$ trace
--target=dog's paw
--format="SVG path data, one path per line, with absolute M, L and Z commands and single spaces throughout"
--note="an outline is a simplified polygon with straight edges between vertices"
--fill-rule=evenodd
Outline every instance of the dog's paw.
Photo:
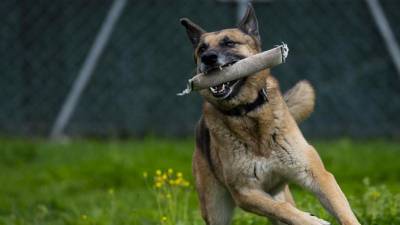
M 307 220 L 303 222 L 303 225 L 331 225 L 331 223 L 322 219 L 319 218 L 311 214 L 306 213 L 308 214 L 306 214 L 306 219 L 304 220 Z
M 320 225 L 331 225 L 331 223 L 329 222 L 314 216 L 312 216 L 315 221 L 316 219 L 317 224 Z

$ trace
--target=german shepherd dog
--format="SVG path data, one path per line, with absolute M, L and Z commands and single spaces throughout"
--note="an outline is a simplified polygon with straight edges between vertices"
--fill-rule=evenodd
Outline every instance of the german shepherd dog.
M 277 80 L 273 77 L 268 69 L 244 78 L 201 90 L 199 94 L 205 99 L 201 118 L 196 129 L 196 146 L 193 158 L 193 170 L 203 218 L 208 225 L 229 225 L 235 205 L 246 211 L 267 217 L 275 224 L 312 225 L 325 225 L 330 223 L 309 213 L 304 212 L 296 208 L 287 183 L 294 182 L 314 193 L 325 208 L 343 225 L 359 225 L 345 196 L 336 182 L 334 176 L 326 170 L 317 152 L 304 138 L 297 124 L 310 115 L 314 106 L 314 90 L 307 81 L 301 81 L 284 95 L 281 94 Z M 239 60 L 262 51 L 257 21 L 254 10 L 249 3 L 247 11 L 237 28 L 220 30 L 215 32 L 207 32 L 187 18 L 179 20 L 185 28 L 194 49 L 194 56 L 198 72 L 206 73 L 234 63 Z

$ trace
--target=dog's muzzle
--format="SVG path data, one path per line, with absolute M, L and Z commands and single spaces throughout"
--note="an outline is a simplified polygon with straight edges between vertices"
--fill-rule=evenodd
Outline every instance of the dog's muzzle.
M 229 66 L 237 62 L 240 59 L 227 59 L 229 58 L 219 54 L 215 51 L 208 51 L 201 55 L 201 64 L 199 70 L 205 74 L 208 74 L 216 70 L 221 70 L 225 67 Z M 214 97 L 221 100 L 226 99 L 234 93 L 236 88 L 239 88 L 242 79 L 227 82 L 208 88 Z

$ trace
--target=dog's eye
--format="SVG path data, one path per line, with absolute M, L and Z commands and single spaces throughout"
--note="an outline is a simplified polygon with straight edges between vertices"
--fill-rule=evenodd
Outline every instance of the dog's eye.
M 236 42 L 229 40 L 227 40 L 223 42 L 222 45 L 228 47 L 234 47 L 236 44 Z
M 199 54 L 203 52 L 207 49 L 208 46 L 205 44 L 203 44 L 199 46 L 198 51 Z

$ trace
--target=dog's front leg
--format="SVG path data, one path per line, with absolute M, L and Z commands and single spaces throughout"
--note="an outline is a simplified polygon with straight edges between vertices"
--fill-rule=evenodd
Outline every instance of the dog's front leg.
M 259 215 L 264 216 L 271 218 L 276 219 L 284 223 L 294 225 L 329 225 L 330 223 L 311 215 L 311 214 L 301 211 L 288 202 L 275 200 L 269 195 L 263 191 L 258 189 L 249 188 L 231 189 L 232 195 L 235 201 L 238 206 L 245 210 Z
M 324 207 L 343 225 L 360 225 L 360 224 L 352 211 L 348 202 L 343 192 L 342 192 L 333 175 L 325 169 L 323 164 L 319 156 L 315 150 L 311 145 L 305 152 L 308 163 L 309 163 L 306 174 L 306 178 L 304 180 L 304 173 L 299 182 L 302 186 L 310 190 L 317 196 Z

